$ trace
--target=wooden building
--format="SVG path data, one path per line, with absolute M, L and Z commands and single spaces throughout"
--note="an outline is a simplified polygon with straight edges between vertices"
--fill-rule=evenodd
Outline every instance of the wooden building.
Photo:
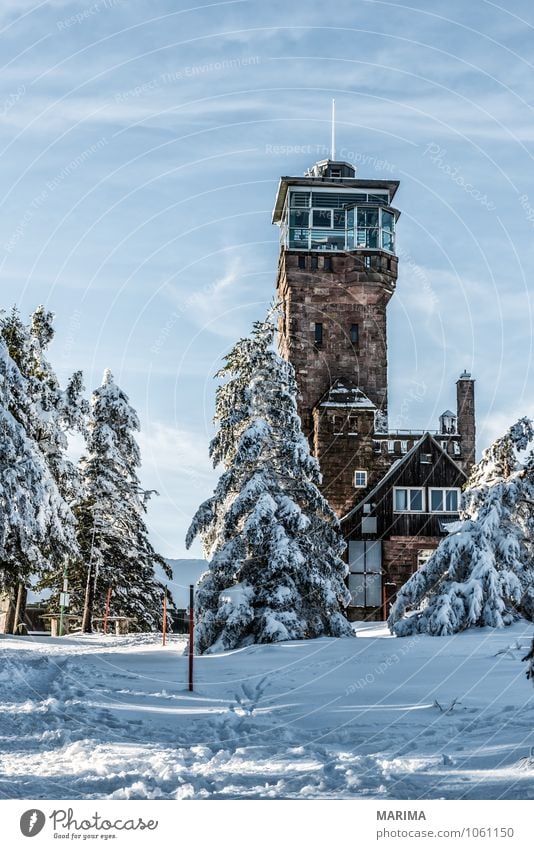
M 438 544 L 448 523 L 458 518 L 459 492 L 475 459 L 475 417 L 474 380 L 465 371 L 456 382 L 456 412 L 447 409 L 440 417 L 437 430 L 389 430 L 388 416 L 387 307 L 396 290 L 398 267 L 395 244 L 399 210 L 392 205 L 400 182 L 393 180 L 365 180 L 356 178 L 355 168 L 346 162 L 324 160 L 315 164 L 303 177 L 283 177 L 280 181 L 272 218 L 281 234 L 277 281 L 278 300 L 283 306 L 279 329 L 279 351 L 294 365 L 299 389 L 299 413 L 313 453 L 320 460 L 325 495 L 340 518 L 347 539 L 352 603 L 348 615 L 354 619 L 383 617 L 385 603 Z

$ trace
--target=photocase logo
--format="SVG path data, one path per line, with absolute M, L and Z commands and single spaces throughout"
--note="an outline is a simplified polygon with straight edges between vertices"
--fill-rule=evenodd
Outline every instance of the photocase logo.
M 27 837 L 32 837 L 38 835 L 44 827 L 46 820 L 45 814 L 41 811 L 37 809 L 31 809 L 22 814 L 20 821 L 20 829 L 23 835 Z

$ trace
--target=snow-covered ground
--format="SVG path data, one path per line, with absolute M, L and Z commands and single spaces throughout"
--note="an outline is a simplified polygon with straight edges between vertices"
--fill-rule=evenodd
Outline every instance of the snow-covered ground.
M 390 638 L 382 626 L 361 625 L 356 639 L 328 639 L 254 647 L 196 660 L 196 692 L 186 692 L 187 659 L 184 655 L 185 641 L 176 637 L 163 649 L 157 636 L 3 637 L 0 641 L 0 795 L 5 798 L 335 798 L 358 797 L 391 799 L 468 798 L 534 799 L 534 727 L 534 689 L 526 680 L 521 659 L 530 643 L 533 625 L 521 623 L 504 630 L 474 630 L 451 637 Z

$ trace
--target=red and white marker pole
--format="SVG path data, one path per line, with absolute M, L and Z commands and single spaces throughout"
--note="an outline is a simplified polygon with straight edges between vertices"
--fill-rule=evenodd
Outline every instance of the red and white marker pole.
M 194 635 L 194 586 L 190 585 L 189 616 L 189 691 L 193 691 L 193 679 Z
M 163 616 L 162 639 L 162 643 L 164 647 L 166 644 L 166 630 L 167 622 L 166 624 L 167 610 L 167 589 L 165 586 L 165 590 L 163 600 Z

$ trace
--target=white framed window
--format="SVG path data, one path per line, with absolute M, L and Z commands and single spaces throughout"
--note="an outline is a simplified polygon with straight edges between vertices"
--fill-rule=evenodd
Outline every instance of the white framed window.
M 408 452 L 408 442 L 406 441 L 401 441 L 400 445 L 401 449 L 401 453 L 404 454 Z
M 387 445 L 388 453 L 393 454 L 391 453 L 395 453 L 395 442 L 392 440 L 388 440 Z
M 394 503 L 394 512 L 425 512 L 425 489 L 420 487 L 416 488 L 412 487 L 394 487 L 393 493 Z
M 429 488 L 429 506 L 431 512 L 448 513 L 457 513 L 460 505 L 460 488 Z
M 432 462 L 432 454 L 424 453 L 423 452 L 420 456 L 420 463 L 423 464 L 431 464 Z
M 363 470 L 354 470 L 354 488 L 367 488 L 367 472 Z
M 461 454 L 461 447 L 459 442 L 455 441 L 453 444 L 453 454 L 457 456 Z
M 362 607 L 380 607 L 382 603 L 382 550 L 380 541 L 349 541 L 349 570 L 348 583 L 351 596 L 351 606 Z
M 441 448 L 445 451 L 447 451 L 448 443 L 447 441 L 443 440 L 440 442 Z

